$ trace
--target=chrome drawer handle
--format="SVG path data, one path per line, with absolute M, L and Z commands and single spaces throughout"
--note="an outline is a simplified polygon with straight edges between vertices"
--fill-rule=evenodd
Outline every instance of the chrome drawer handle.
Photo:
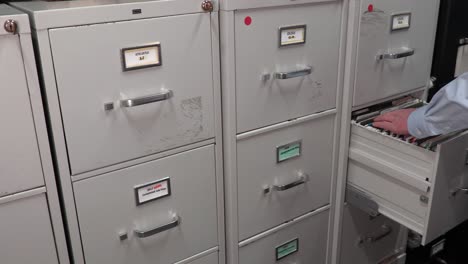
M 468 195 L 468 188 L 464 188 L 458 187 L 460 188 L 457 188 L 453 190 L 451 190 L 451 194 L 452 196 L 456 196 L 457 194 L 461 192 L 461 193 L 466 194 Z
M 306 67 L 306 68 L 289 72 L 279 72 L 274 75 L 276 79 L 289 79 L 303 76 L 310 75 L 312 72 L 312 68 L 310 67 Z
M 415 50 L 413 49 L 409 49 L 405 48 L 398 52 L 394 52 L 383 54 L 381 54 L 377 55 L 377 60 L 381 60 L 388 59 L 392 60 L 409 57 L 415 54 Z
M 298 180 L 287 184 L 282 185 L 278 185 L 268 186 L 264 187 L 264 193 L 266 194 L 272 191 L 272 190 L 279 191 L 285 191 L 295 187 L 298 186 L 305 184 L 308 181 L 309 177 L 308 175 L 304 173 L 300 173 L 299 178 Z
M 365 236 L 359 238 L 358 243 L 358 245 L 361 245 L 365 243 L 374 243 L 379 241 L 383 239 L 391 234 L 393 230 L 390 226 L 384 224 L 381 228 L 382 230 L 378 233 Z
M 131 99 L 124 99 L 120 101 L 121 108 L 122 107 L 133 107 L 151 103 L 158 102 L 170 99 L 173 95 L 173 91 L 172 90 L 168 90 L 154 95 L 146 96 L 144 96 Z
M 178 226 L 180 223 L 180 218 L 179 216 L 175 216 L 173 220 L 169 223 L 155 228 L 153 229 L 147 230 L 141 231 L 143 230 L 134 230 L 135 235 L 140 238 L 144 238 L 149 237 L 154 235 L 168 230 Z

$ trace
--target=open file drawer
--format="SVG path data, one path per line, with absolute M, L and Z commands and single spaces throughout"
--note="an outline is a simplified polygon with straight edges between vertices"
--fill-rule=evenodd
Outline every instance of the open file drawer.
M 441 143 L 432 151 L 411 144 L 366 128 L 354 123 L 352 127 L 349 155 L 348 174 L 348 202 L 382 214 L 421 234 L 423 238 L 422 244 L 428 243 L 448 231 L 468 218 L 468 197 L 463 190 L 468 179 L 467 151 L 468 143 L 468 133 L 464 132 Z

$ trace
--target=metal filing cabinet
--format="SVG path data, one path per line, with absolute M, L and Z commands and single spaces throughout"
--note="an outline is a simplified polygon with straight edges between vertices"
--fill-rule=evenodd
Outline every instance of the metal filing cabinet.
M 2 263 L 8 264 L 25 263 L 69 263 L 59 203 L 52 164 L 42 103 L 35 63 L 28 17 L 24 14 L 6 5 L 0 4 L 0 87 L 6 99 L 0 106 L 0 121 L 2 125 L 2 135 L 0 139 L 0 147 L 2 155 L 0 162 L 0 233 L 0 254 L 2 258 Z
M 372 126 L 373 118 L 388 111 L 424 105 L 431 84 L 430 77 L 431 55 L 433 51 L 439 4 L 439 0 L 393 1 L 373 1 L 357 0 L 350 2 L 348 41 L 349 57 L 346 64 L 348 73 L 345 82 L 342 139 L 342 152 L 344 156 L 340 165 L 340 174 L 347 186 L 346 200 L 350 205 L 361 209 L 372 216 L 383 215 L 421 235 L 421 244 L 427 244 L 468 218 L 468 214 L 465 209 L 468 205 L 468 198 L 463 192 L 467 180 L 466 149 L 468 145 L 468 133 L 461 132 L 428 139 L 417 140 L 392 134 L 378 129 Z M 377 71 L 369 75 L 371 63 Z M 418 56 L 422 53 L 424 58 Z
M 336 157 L 340 107 L 337 103 L 341 95 L 340 80 L 343 65 L 340 56 L 344 51 L 342 16 L 344 1 L 262 1 L 225 0 L 220 2 L 221 55 L 225 176 L 227 245 L 227 263 L 308 263 L 313 262 L 326 263 L 328 258 L 329 230 L 329 220 L 333 217 L 333 205 Z
M 75 263 L 129 263 L 142 264 L 158 262 L 164 264 L 179 263 L 224 263 L 224 215 L 221 138 L 218 15 L 216 2 L 194 0 L 109 2 L 79 0 L 70 2 L 64 1 L 11 2 L 10 4 L 26 11 L 32 18 L 43 83 L 42 87 L 46 95 L 50 126 L 61 185 L 71 248 Z

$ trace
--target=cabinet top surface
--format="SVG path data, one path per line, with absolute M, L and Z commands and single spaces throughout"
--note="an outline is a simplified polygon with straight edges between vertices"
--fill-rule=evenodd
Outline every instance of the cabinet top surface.
M 25 14 L 20 11 L 5 4 L 0 4 L 0 17 L 6 16 L 19 15 L 23 15 Z
M 29 14 L 32 21 L 32 27 L 37 30 L 73 26 L 122 21 L 159 17 L 207 12 L 202 9 L 202 4 L 203 0 L 83 0 L 61 1 L 46 1 L 42 0 L 26 1 L 18 1 L 12 0 L 9 4 Z M 214 5 L 214 11 L 217 11 L 217 1 L 212 1 Z
M 141 3 L 167 2 L 169 1 L 164 0 L 77 0 L 67 1 L 63 0 L 57 1 L 53 1 L 36 0 L 32 1 L 10 1 L 10 4 L 23 10 L 30 12 L 39 12 L 59 10 L 75 9 L 95 7 L 110 6 L 116 6 L 124 4 Z

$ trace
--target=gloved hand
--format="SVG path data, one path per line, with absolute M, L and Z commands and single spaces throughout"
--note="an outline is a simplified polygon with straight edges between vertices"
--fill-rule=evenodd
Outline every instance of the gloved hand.
M 412 112 L 417 109 L 409 108 L 411 109 L 406 109 L 398 110 L 381 115 L 375 118 L 374 121 L 373 126 L 379 128 L 390 131 L 390 132 L 401 135 L 405 135 L 405 136 L 410 134 L 408 130 L 408 119 Z

